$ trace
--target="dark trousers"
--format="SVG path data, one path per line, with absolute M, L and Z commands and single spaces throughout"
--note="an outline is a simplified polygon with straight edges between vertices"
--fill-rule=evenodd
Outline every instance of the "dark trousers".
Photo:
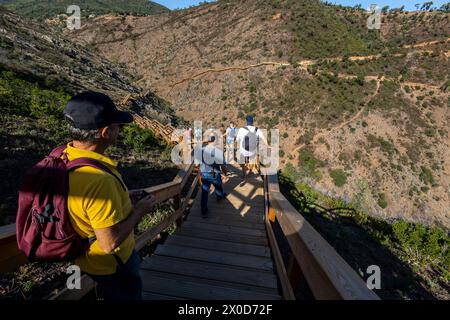
M 208 173 L 203 173 L 201 174 L 202 184 L 201 207 L 203 215 L 204 214 L 206 214 L 208 209 L 207 206 L 209 193 L 211 185 L 211 184 L 214 185 L 215 189 L 215 193 L 218 199 L 219 200 L 225 197 L 224 191 L 223 190 L 222 183 L 221 174 L 217 173 L 216 174 Z
M 111 275 L 89 275 L 97 284 L 97 289 L 100 297 L 101 297 L 105 300 L 142 300 L 142 282 L 139 271 L 140 271 L 140 259 L 139 254 L 134 250 L 132 254 L 126 263 L 121 266 L 118 266 L 117 272 Z

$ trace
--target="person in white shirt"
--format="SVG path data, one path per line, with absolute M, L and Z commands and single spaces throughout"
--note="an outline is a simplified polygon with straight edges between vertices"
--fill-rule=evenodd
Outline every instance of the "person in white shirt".
M 247 126 L 240 128 L 237 134 L 236 140 L 238 145 L 240 158 L 239 161 L 241 165 L 243 173 L 242 176 L 245 179 L 247 176 L 247 171 L 252 172 L 254 167 L 256 170 L 256 159 L 258 150 L 258 146 L 261 140 L 265 145 L 267 142 L 261 130 L 254 126 L 254 121 L 253 116 L 248 115 L 246 119 L 247 123 Z

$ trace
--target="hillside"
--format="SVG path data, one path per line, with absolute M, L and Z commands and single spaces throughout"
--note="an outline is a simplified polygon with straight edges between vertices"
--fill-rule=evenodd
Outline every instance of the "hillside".
M 17 209 L 17 193 L 22 173 L 36 163 L 55 146 L 68 142 L 68 135 L 62 115 L 63 108 L 72 95 L 83 90 L 94 90 L 107 93 L 119 104 L 129 93 L 141 96 L 127 107 L 142 115 L 158 119 L 163 122 L 174 121 L 174 116 L 169 104 L 149 91 L 143 93 L 142 89 L 132 83 L 132 76 L 121 67 L 99 57 L 96 52 L 75 44 L 42 25 L 28 20 L 6 10 L 0 8 L 0 118 L 3 124 L 0 130 L 0 173 L 3 181 L 0 187 L 2 202 L 0 206 L 0 225 L 14 223 Z M 132 125 L 125 128 L 120 137 L 118 147 L 111 149 L 110 155 L 121 163 L 121 169 L 130 188 L 142 187 L 160 183 L 174 174 L 173 167 L 169 160 L 170 155 L 166 147 L 149 132 Z
M 84 19 L 82 30 L 68 31 L 60 14 L 65 1 L 16 1 L 7 2 L 32 20 L 0 8 L 0 121 L 0 174 L 3 180 L 1 187 L 0 225 L 14 222 L 17 202 L 17 191 L 22 173 L 56 145 L 67 142 L 68 137 L 61 112 L 70 95 L 89 88 L 107 93 L 118 103 L 131 95 L 138 96 L 127 107 L 140 114 L 164 122 L 200 119 L 207 125 L 219 127 L 233 120 L 242 125 L 245 114 L 255 114 L 258 127 L 280 128 L 282 165 L 279 175 L 281 190 L 289 201 L 356 271 L 361 273 L 371 264 L 380 265 L 383 276 L 383 288 L 376 293 L 383 299 L 449 299 L 450 151 L 448 132 L 450 118 L 448 92 L 450 15 L 443 12 L 395 12 L 383 15 L 382 30 L 376 31 L 366 29 L 367 13 L 359 9 L 328 5 L 315 0 L 225 0 L 175 12 L 145 12 L 141 1 L 84 1 Z M 130 124 L 121 131 L 117 145 L 109 150 L 109 155 L 120 163 L 120 169 L 128 186 L 134 188 L 154 185 L 170 180 L 176 171 L 169 159 L 171 151 L 149 131 Z M 0 276 L 0 294 L 15 299 L 40 298 L 64 281 L 65 271 L 61 266 L 34 265 L 26 264 L 14 273 Z M 152 225 L 152 221 L 142 221 L 138 229 Z
M 99 17 L 92 20 L 74 35 L 80 43 L 94 46 L 108 59 L 124 64 L 139 78 L 136 83 L 146 88 L 154 88 L 159 95 L 171 102 L 179 115 L 189 120 L 202 119 L 208 125 L 220 126 L 234 120 L 241 124 L 245 114 L 255 113 L 259 127 L 280 128 L 283 165 L 292 167 L 298 179 L 328 194 L 356 204 L 372 215 L 392 219 L 401 217 L 412 221 L 449 226 L 450 147 L 448 143 L 449 111 L 448 89 L 450 14 L 443 12 L 388 13 L 384 17 L 381 31 L 366 29 L 367 13 L 361 10 L 326 5 L 315 0 L 295 1 L 265 1 L 251 0 L 244 3 L 237 1 L 221 1 L 185 10 L 148 17 Z
M 106 1 L 92 0 L 83 0 L 75 2 L 70 0 L 0 0 L 0 4 L 13 11 L 25 17 L 41 20 L 66 14 L 68 6 L 75 4 L 81 7 L 82 19 L 92 15 L 115 14 L 149 15 L 162 13 L 170 11 L 166 7 L 147 0 L 110 0 Z

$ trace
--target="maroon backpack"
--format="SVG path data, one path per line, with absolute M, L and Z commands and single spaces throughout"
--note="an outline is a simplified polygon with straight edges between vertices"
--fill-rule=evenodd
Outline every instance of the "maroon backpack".
M 19 193 L 19 200 L 16 221 L 16 235 L 19 249 L 25 254 L 30 261 L 70 261 L 81 255 L 88 249 L 90 239 L 84 239 L 76 233 L 70 222 L 67 201 L 69 181 L 69 172 L 79 167 L 88 166 L 102 170 L 116 177 L 124 188 L 123 182 L 109 169 L 98 161 L 88 158 L 79 158 L 69 162 L 65 152 L 66 146 L 60 146 L 55 149 L 46 157 L 25 174 Z

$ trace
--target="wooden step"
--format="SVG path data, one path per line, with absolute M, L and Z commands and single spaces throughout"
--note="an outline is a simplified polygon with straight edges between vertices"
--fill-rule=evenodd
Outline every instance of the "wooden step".
M 264 214 L 265 211 L 264 208 L 260 208 L 248 206 L 241 207 L 225 206 L 221 206 L 212 204 L 208 204 L 209 213 L 214 214 L 222 214 L 230 216 L 241 217 L 248 217 L 261 218 Z M 194 206 L 191 210 L 191 212 L 201 213 L 201 206 Z
M 186 247 L 164 244 L 165 245 L 158 246 L 155 252 L 156 255 L 166 256 L 186 259 L 188 260 L 210 262 L 225 265 L 238 266 L 260 270 L 273 271 L 273 265 L 271 259 L 264 257 L 252 256 L 240 254 L 225 252 L 214 251 L 205 249 L 195 248 L 189 248 L 187 251 Z
M 172 258 L 161 256 L 154 256 L 143 261 L 141 268 L 145 270 L 153 271 L 167 274 L 167 276 L 173 278 L 177 276 L 192 277 L 197 279 L 197 283 L 206 283 L 238 288 L 244 290 L 253 290 L 270 294 L 278 294 L 276 275 L 265 272 L 259 272 L 240 270 L 227 266 L 223 266 L 202 262 L 196 262 L 188 260 Z
M 225 233 L 223 232 L 211 231 L 190 227 L 182 227 L 176 232 L 177 235 L 181 235 L 200 238 L 203 239 L 207 239 L 225 241 L 238 243 L 258 245 L 266 246 L 268 245 L 267 238 L 263 237 L 245 235 Z
M 187 221 L 198 222 L 213 224 L 225 225 L 237 227 L 251 228 L 259 230 L 265 230 L 265 226 L 262 219 L 251 221 L 247 220 L 243 217 L 235 217 L 237 218 L 219 216 L 213 215 L 215 216 L 209 216 L 206 220 L 200 216 L 196 215 L 188 215 Z
M 167 244 L 174 245 L 197 248 L 236 253 L 245 254 L 256 256 L 266 257 L 270 258 L 270 250 L 268 247 L 255 245 L 244 244 L 222 241 L 206 239 L 201 239 L 194 237 L 189 237 L 175 234 L 167 238 L 164 243 Z
M 210 231 L 214 231 L 228 233 L 232 233 L 244 235 L 256 236 L 265 237 L 267 233 L 263 230 L 259 230 L 248 228 L 230 226 L 217 224 L 206 223 L 202 222 L 187 221 L 183 223 L 183 228 L 193 228 L 205 230 Z
M 281 298 L 276 295 L 271 295 L 254 291 L 236 289 L 207 284 L 202 283 L 202 284 L 197 283 L 195 278 L 188 280 L 174 279 L 162 276 L 160 273 L 150 271 L 142 270 L 142 280 L 145 291 L 153 293 L 189 299 L 206 300 L 277 300 Z
M 229 219 L 240 220 L 244 222 L 253 223 L 260 223 L 262 224 L 264 220 L 264 214 L 245 214 L 244 212 L 243 216 L 240 212 L 233 212 L 221 210 L 214 210 L 210 208 L 208 212 L 208 218 L 213 218 L 217 217 L 223 219 Z M 191 210 L 189 215 L 192 216 L 203 218 L 203 217 L 200 210 L 194 211 Z
M 261 210 L 259 211 L 264 211 L 264 200 L 263 198 L 251 200 L 246 201 L 232 202 L 224 200 L 218 201 L 216 200 L 215 196 L 210 196 L 208 200 L 208 207 L 216 207 L 220 208 L 236 210 L 238 209 L 243 210 L 247 210 L 252 209 L 256 211 Z M 199 195 L 196 199 L 199 201 L 194 203 L 193 208 L 197 209 L 201 208 L 201 198 Z
M 264 197 L 263 193 L 253 194 L 251 198 L 250 196 L 241 194 L 241 191 L 237 190 L 229 190 L 225 188 L 225 192 L 228 194 L 225 199 L 218 201 L 214 194 L 210 193 L 208 198 L 209 202 L 213 203 L 217 203 L 221 205 L 229 205 L 238 206 L 254 204 L 259 204 L 259 206 L 264 206 Z M 203 193 L 199 189 L 199 193 Z

